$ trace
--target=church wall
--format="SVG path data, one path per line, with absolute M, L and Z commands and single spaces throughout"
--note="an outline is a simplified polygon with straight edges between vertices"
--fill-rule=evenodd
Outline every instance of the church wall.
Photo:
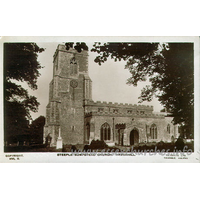
M 80 105 L 79 102 L 68 101 L 70 97 L 68 96 L 69 97 L 64 97 L 62 98 L 61 107 L 62 108 L 61 111 L 60 123 L 61 127 L 61 135 L 64 144 L 83 144 L 84 142 L 84 111 L 83 106 Z
M 166 141 L 170 141 L 172 140 L 172 136 L 175 138 L 173 139 L 177 139 L 179 137 L 178 130 L 178 125 L 174 125 L 172 121 L 173 119 L 173 117 L 165 117 L 165 124 L 164 128 L 165 136 L 163 141 L 166 140 Z M 167 130 L 167 127 L 168 123 L 170 127 L 170 131 Z
M 59 84 L 59 77 L 57 76 L 55 76 L 53 80 L 54 82 L 53 87 L 54 85 L 54 88 L 53 92 L 54 90 L 53 95 L 53 99 L 58 98 L 58 94 L 59 90 L 58 86 Z
M 46 116 L 45 123 L 48 124 L 50 123 L 50 108 L 47 107 L 46 110 Z
M 70 79 L 62 78 L 59 77 L 59 83 L 58 88 L 59 92 L 58 95 L 60 98 L 61 94 L 62 93 L 68 93 L 70 89 Z
M 110 125 L 111 129 L 111 140 L 110 142 L 118 143 L 118 128 L 117 130 L 115 124 L 126 124 L 126 128 L 124 131 L 125 135 L 124 136 L 124 145 L 130 145 L 130 133 L 135 127 L 139 132 L 139 143 L 144 142 L 142 143 L 151 142 L 158 142 L 162 140 L 162 141 L 167 142 L 171 142 L 171 136 L 174 135 L 174 128 L 173 124 L 171 124 L 169 119 L 168 121 L 163 117 L 146 118 L 144 117 L 133 117 L 135 118 L 129 117 L 122 117 L 108 116 L 102 115 L 104 116 L 92 116 L 92 118 L 94 122 L 95 129 L 94 134 L 94 138 L 91 139 L 100 140 L 100 138 L 101 126 L 106 122 Z M 157 130 L 157 139 L 151 139 L 149 136 L 147 139 L 147 133 L 150 133 L 150 129 L 148 132 L 146 129 L 146 124 L 150 128 L 152 124 L 156 124 Z M 170 134 L 167 131 L 167 125 L 170 123 L 171 131 Z M 114 128 L 114 142 L 113 139 L 113 126 Z M 91 121 L 91 118 L 87 118 L 90 119 L 87 121 Z M 114 127 L 113 124 L 113 117 L 114 119 Z
M 92 100 L 92 82 L 90 78 L 89 77 L 89 76 L 84 75 L 84 99 L 87 100 Z
M 51 146 L 55 146 L 56 144 L 56 143 L 58 136 L 59 130 L 59 126 L 57 125 L 49 125 L 48 128 L 48 135 L 50 133 L 51 138 L 52 138 L 51 142 Z
M 88 71 L 88 52 L 86 51 L 82 51 L 81 55 L 80 53 L 76 53 L 75 56 L 75 57 L 78 61 L 79 65 L 79 72 L 82 72 L 87 73 Z
M 53 99 L 53 80 L 52 80 L 49 85 L 49 101 Z
M 64 144 L 83 144 L 84 142 L 84 117 L 83 96 L 83 90 L 84 86 L 83 82 L 84 80 L 84 76 L 80 73 L 78 80 L 77 78 L 78 85 L 76 88 L 68 87 L 67 88 L 66 92 L 61 93 L 61 107 L 60 111 L 61 113 L 60 120 L 61 130 L 61 134 L 63 141 Z M 67 85 L 69 81 L 65 79 L 62 80 L 64 81 L 60 81 L 60 89 L 62 88 L 64 89 L 66 84 Z
M 63 52 L 59 52 L 59 75 L 62 77 L 68 78 L 70 75 L 70 59 L 73 58 L 73 54 Z

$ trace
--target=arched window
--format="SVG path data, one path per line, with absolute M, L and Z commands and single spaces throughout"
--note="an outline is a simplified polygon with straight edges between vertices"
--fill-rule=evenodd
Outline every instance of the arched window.
M 86 137 L 88 141 L 90 137 L 90 125 L 91 124 L 87 123 L 86 128 Z
M 151 139 L 157 139 L 157 128 L 155 124 L 152 124 L 150 129 L 150 133 Z
M 111 138 L 111 131 L 110 127 L 108 123 L 104 123 L 101 127 L 101 132 L 100 139 L 103 140 L 110 140 Z
M 170 135 L 170 125 L 168 123 L 167 127 L 167 131 Z
M 77 60 L 76 62 L 75 57 L 73 57 L 70 61 L 70 73 L 71 75 L 76 74 L 78 73 Z

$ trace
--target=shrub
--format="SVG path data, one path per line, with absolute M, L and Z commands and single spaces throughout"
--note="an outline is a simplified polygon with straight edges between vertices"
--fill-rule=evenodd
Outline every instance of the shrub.
M 103 141 L 98 140 L 94 141 L 96 140 L 92 140 L 91 144 L 87 147 L 85 148 L 92 149 L 104 149 L 108 147 L 108 145 Z
M 175 145 L 177 148 L 177 149 L 182 151 L 185 145 L 184 140 L 183 142 L 183 138 L 179 137 L 175 143 Z
M 72 145 L 71 148 L 71 152 L 73 152 L 77 151 L 77 149 L 75 145 Z
M 89 145 L 85 145 L 83 150 L 86 151 L 88 151 L 89 148 L 90 150 Z
M 161 147 L 165 145 L 165 142 L 161 140 L 161 141 L 156 144 L 158 145 L 156 146 Z

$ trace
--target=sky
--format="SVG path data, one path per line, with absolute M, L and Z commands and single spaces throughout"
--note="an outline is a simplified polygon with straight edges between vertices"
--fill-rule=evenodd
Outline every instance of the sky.
M 125 103 L 138 104 L 138 98 L 143 87 L 149 83 L 145 82 L 140 82 L 137 87 L 131 85 L 127 85 L 126 82 L 130 76 L 130 72 L 126 69 L 124 69 L 125 63 L 124 61 L 116 62 L 110 58 L 104 63 L 100 66 L 93 61 L 98 54 L 90 51 L 92 47 L 93 43 L 91 42 L 86 44 L 90 47 L 89 48 L 89 75 L 92 81 L 92 97 L 94 101 L 103 101 L 112 102 Z M 65 44 L 60 42 L 36 42 L 39 47 L 45 48 L 45 51 L 38 55 L 38 60 L 44 68 L 40 70 L 41 77 L 40 75 L 37 82 L 38 88 L 37 90 L 33 91 L 24 83 L 22 85 L 29 90 L 29 94 L 36 96 L 40 104 L 39 108 L 37 113 L 31 113 L 33 120 L 42 115 L 46 117 L 46 106 L 49 100 L 49 84 L 53 77 L 53 56 L 58 45 L 59 44 Z M 154 111 L 159 112 L 163 108 L 158 101 L 154 98 L 151 102 L 143 102 L 142 105 L 150 105 L 154 106 Z

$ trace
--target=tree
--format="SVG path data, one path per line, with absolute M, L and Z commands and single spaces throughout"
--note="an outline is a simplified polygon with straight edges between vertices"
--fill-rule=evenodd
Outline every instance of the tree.
M 69 43 L 65 43 L 66 49 L 66 50 L 70 50 L 68 49 L 72 48 L 76 49 L 79 53 L 83 50 L 88 50 L 88 46 L 85 44 L 87 43 L 81 42 L 82 43 L 78 42 L 74 45 L 74 43 L 72 42 L 67 42 Z
M 45 122 L 45 118 L 44 116 L 40 116 L 34 120 L 30 126 L 31 139 L 36 143 L 38 143 L 42 144 L 43 142 L 43 133 Z
M 37 89 L 37 79 L 40 75 L 39 70 L 42 68 L 40 64 L 37 60 L 38 54 L 44 51 L 44 49 L 39 47 L 34 43 L 4 43 L 4 118 L 5 138 L 10 135 L 20 133 L 26 132 L 28 128 L 28 121 L 31 117 L 30 113 L 31 111 L 36 112 L 38 108 L 39 104 L 36 97 L 29 95 L 27 90 L 22 87 L 18 82 L 26 82 L 30 88 L 34 90 Z
M 148 101 L 152 100 L 153 96 L 157 97 L 160 102 L 173 118 L 174 124 L 179 124 L 185 127 L 186 132 L 193 132 L 194 97 L 194 76 L 193 71 L 194 65 L 193 43 L 118 43 L 105 43 L 103 44 L 96 42 L 93 46 L 92 52 L 96 52 L 99 54 L 94 60 L 100 65 L 106 61 L 109 56 L 116 61 L 124 60 L 127 61 L 125 68 L 130 70 L 131 76 L 127 81 L 127 83 L 137 86 L 138 82 L 149 80 L 150 84 L 142 89 L 139 102 Z

